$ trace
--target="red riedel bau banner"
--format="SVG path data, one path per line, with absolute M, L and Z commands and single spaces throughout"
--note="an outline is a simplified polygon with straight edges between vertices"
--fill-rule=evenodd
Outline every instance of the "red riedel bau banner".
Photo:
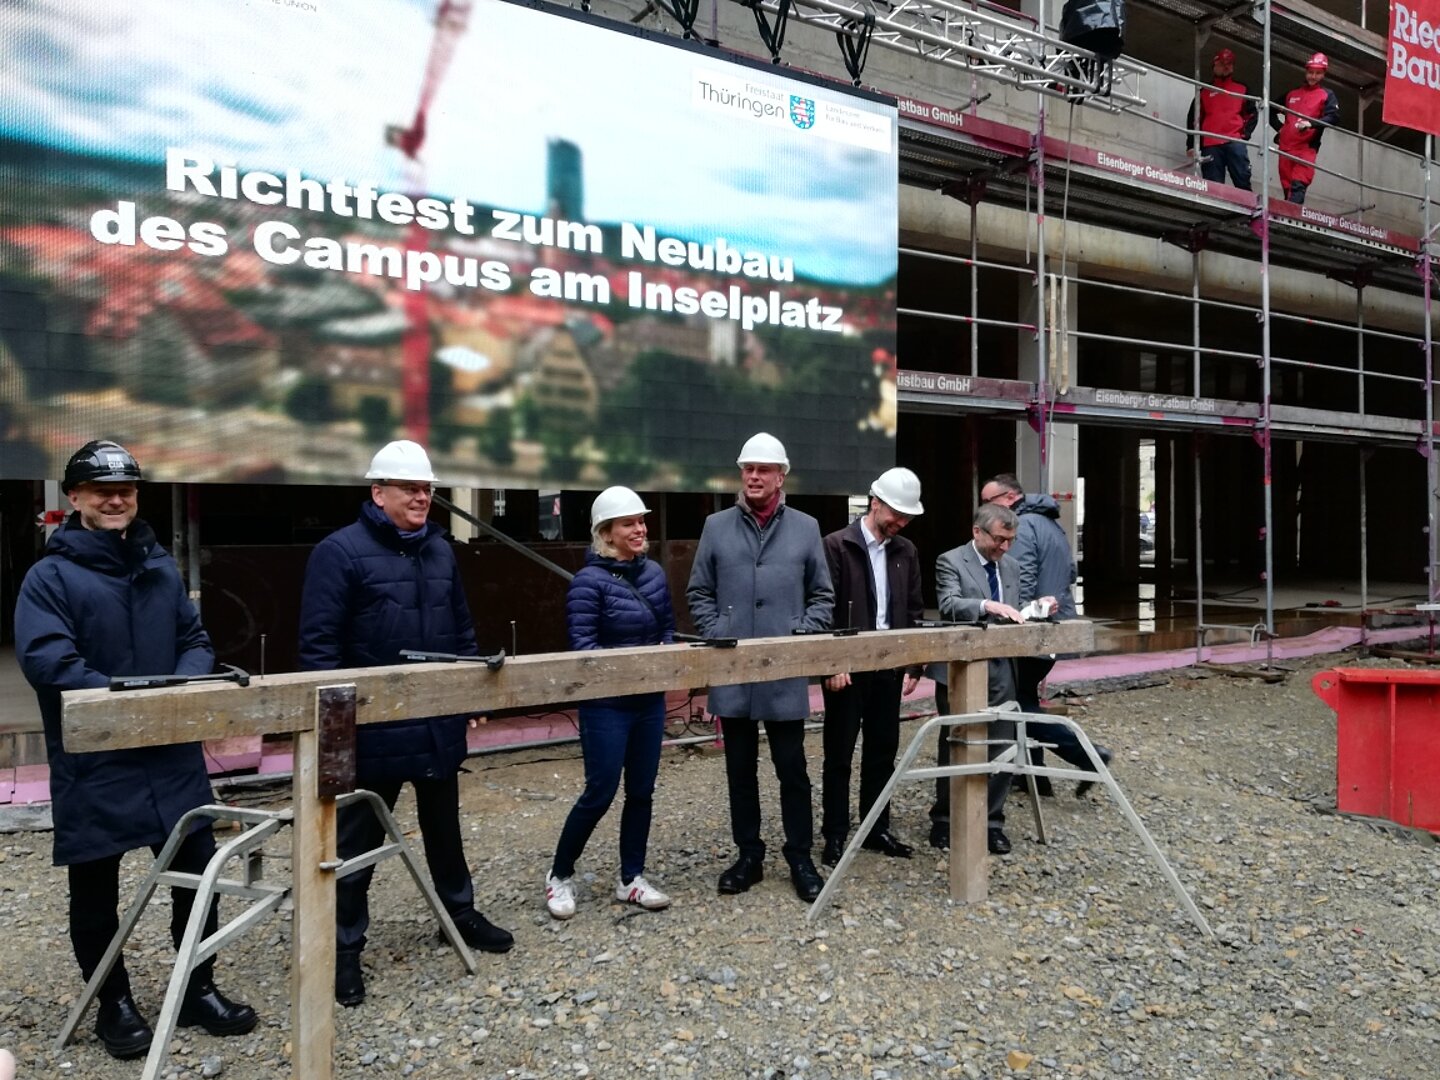
M 1390 4 L 1390 23 L 1388 47 L 1389 60 L 1383 104 L 1383 118 L 1385 122 L 1440 135 L 1440 0 L 1393 0 Z

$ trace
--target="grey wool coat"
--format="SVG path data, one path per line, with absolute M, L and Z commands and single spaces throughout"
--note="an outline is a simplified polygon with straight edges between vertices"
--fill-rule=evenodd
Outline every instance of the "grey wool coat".
M 937 558 L 936 579 L 938 606 L 942 619 L 969 622 L 993 618 L 982 613 L 981 604 L 990 598 L 988 578 L 983 562 L 972 541 L 944 553 Z M 988 662 L 988 705 L 996 706 L 1016 698 L 1016 673 L 1014 659 L 996 657 Z M 1013 607 L 1019 607 L 1019 572 L 1016 561 L 1004 554 L 997 563 L 1003 601 Z M 943 674 L 936 681 L 945 682 Z M 937 665 L 943 672 L 945 665 Z
M 794 629 L 824 630 L 830 627 L 834 593 L 816 519 L 781 503 L 762 532 L 749 512 L 738 505 L 709 516 L 704 525 L 687 588 L 688 606 L 699 633 L 704 636 L 745 638 L 789 636 Z M 710 688 L 709 711 L 719 717 L 747 717 L 758 720 L 804 720 L 810 711 L 807 679 L 796 678 Z

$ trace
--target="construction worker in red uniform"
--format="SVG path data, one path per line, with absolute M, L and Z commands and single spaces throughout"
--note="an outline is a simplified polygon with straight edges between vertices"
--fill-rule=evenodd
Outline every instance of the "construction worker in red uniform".
M 1211 85 L 1200 88 L 1197 98 L 1192 100 L 1186 120 L 1186 152 L 1191 157 L 1196 157 L 1195 138 L 1198 128 L 1201 146 L 1200 173 L 1206 180 L 1223 182 L 1228 168 L 1233 186 L 1251 192 L 1251 168 L 1248 152 L 1248 141 L 1258 121 L 1258 113 L 1255 103 L 1246 97 L 1247 87 L 1233 78 L 1235 59 L 1233 51 L 1224 47 L 1214 55 Z M 1196 99 L 1199 105 L 1199 123 L 1196 122 Z
M 1282 107 L 1271 106 L 1270 125 L 1277 130 L 1276 143 L 1282 154 L 1279 161 L 1279 176 L 1284 197 L 1296 205 L 1304 204 L 1306 192 L 1315 175 L 1313 163 L 1316 159 L 1325 127 L 1335 125 L 1339 117 L 1338 101 L 1334 92 L 1322 85 L 1328 66 L 1328 59 L 1324 53 L 1316 52 L 1306 64 L 1305 85 L 1289 92 Z

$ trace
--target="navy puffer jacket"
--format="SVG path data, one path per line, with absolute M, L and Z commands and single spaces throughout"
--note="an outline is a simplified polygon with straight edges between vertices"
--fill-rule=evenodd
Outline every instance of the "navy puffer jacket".
M 401 662 L 399 653 L 406 649 L 478 655 L 477 644 L 455 557 L 442 529 L 430 522 L 419 535 L 406 538 L 373 502 L 365 502 L 357 522 L 332 533 L 314 549 L 307 565 L 302 593 L 299 650 L 302 671 L 391 665 Z M 362 725 L 356 729 L 357 780 L 439 778 L 455 773 L 466 756 L 466 716 L 447 716 Z
M 660 565 L 642 554 L 625 561 L 598 555 L 592 550 L 587 553 L 586 564 L 571 581 L 566 598 L 567 628 L 571 649 L 578 650 L 640 646 L 674 642 L 675 620 L 666 576 Z
M 45 556 L 27 572 L 17 600 L 15 620 L 16 650 L 24 674 L 36 691 L 44 725 L 49 762 L 56 865 L 67 865 L 103 858 L 164 841 L 183 813 L 213 801 L 200 744 L 194 743 L 74 754 L 64 750 L 60 725 L 61 691 L 105 687 L 114 675 L 205 674 L 214 670 L 214 653 L 175 564 L 144 520 L 134 519 L 124 536 L 114 530 L 88 530 L 74 513 L 47 543 Z M 201 819 L 191 831 L 209 824 Z

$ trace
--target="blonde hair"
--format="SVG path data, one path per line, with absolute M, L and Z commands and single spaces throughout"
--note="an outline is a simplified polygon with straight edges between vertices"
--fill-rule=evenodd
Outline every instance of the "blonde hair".
M 643 523 L 645 514 L 632 515 L 623 514 L 613 518 L 606 519 L 592 526 L 592 537 L 591 550 L 601 557 L 624 561 L 630 557 L 623 554 L 610 538 L 609 534 L 615 522 L 624 518 L 636 517 Z M 649 550 L 649 542 L 647 537 L 645 552 Z
M 597 555 L 604 558 L 618 559 L 619 551 L 611 541 L 608 534 L 611 527 L 616 519 L 612 518 L 601 522 L 592 527 L 592 540 L 591 549 Z

